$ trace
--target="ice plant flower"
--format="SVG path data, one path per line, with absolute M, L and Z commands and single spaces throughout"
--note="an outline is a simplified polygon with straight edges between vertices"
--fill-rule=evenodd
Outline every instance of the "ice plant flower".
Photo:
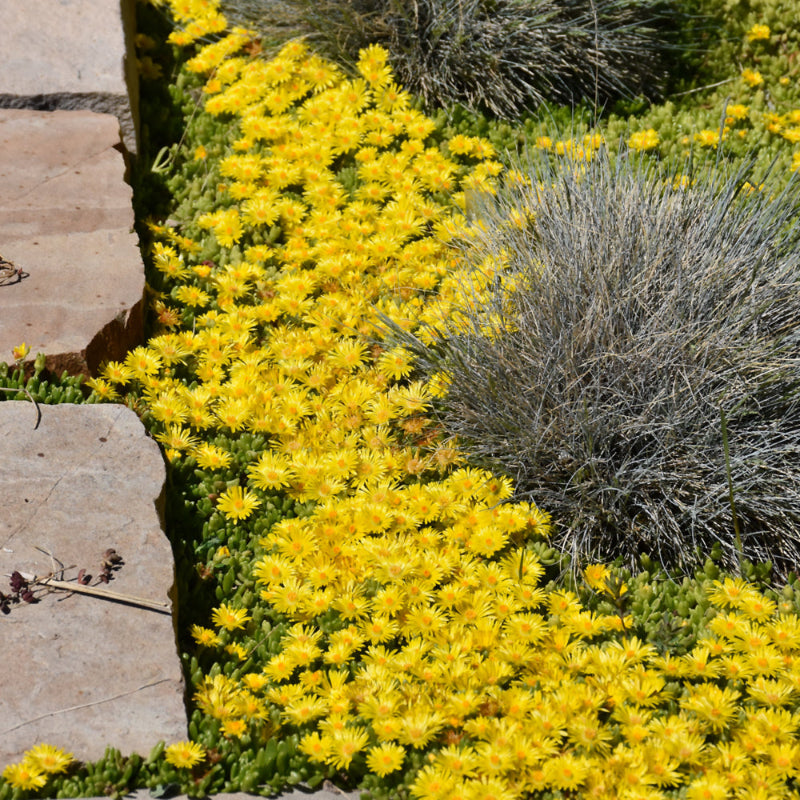
M 30 348 L 24 341 L 21 345 L 15 346 L 12 350 L 12 354 L 15 362 L 22 361 L 27 356 L 30 351 Z
M 752 88 L 755 88 L 763 83 L 763 78 L 760 72 L 751 70 L 747 68 L 741 72 L 741 76 L 745 83 Z
M 768 40 L 770 37 L 770 29 L 768 25 L 762 24 L 755 24 L 747 33 L 747 38 L 750 42 L 762 40 Z
M 2 773 L 2 777 L 15 789 L 28 790 L 35 790 L 44 787 L 47 781 L 47 775 L 38 766 L 23 759 L 21 763 L 11 764 L 5 767 Z
M 261 501 L 254 493 L 239 486 L 234 486 L 228 488 L 219 498 L 217 502 L 217 509 L 221 512 L 229 519 L 239 520 L 249 517 L 254 510 L 260 505 Z
M 245 609 L 236 609 L 224 603 L 212 611 L 212 620 L 217 626 L 226 630 L 231 631 L 244 627 L 245 624 L 250 618 Z
M 401 768 L 404 762 L 405 750 L 402 746 L 391 743 L 384 743 L 370 748 L 367 757 L 367 766 L 376 774 L 382 777 Z
M 170 764 L 178 768 L 190 768 L 201 762 L 206 757 L 206 752 L 203 746 L 196 742 L 185 741 L 168 745 L 165 749 L 165 760 Z
M 630 137 L 628 141 L 629 147 L 634 150 L 641 151 L 650 150 L 658 146 L 660 140 L 658 132 L 651 128 L 646 130 L 634 132 Z
M 42 743 L 25 752 L 24 760 L 28 763 L 47 773 L 57 773 L 64 772 L 73 760 L 73 755 L 49 744 Z

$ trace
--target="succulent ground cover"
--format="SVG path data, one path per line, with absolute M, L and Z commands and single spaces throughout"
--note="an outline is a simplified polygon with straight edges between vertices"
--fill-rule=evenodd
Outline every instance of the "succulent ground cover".
M 720 572 L 718 547 L 693 575 L 666 572 L 643 554 L 635 576 L 617 565 L 568 561 L 549 540 L 561 520 L 533 500 L 518 501 L 510 478 L 476 465 L 467 448 L 449 440 L 434 413 L 447 391 L 420 368 L 419 356 L 388 335 L 392 327 L 421 337 L 427 326 L 486 307 L 499 274 L 474 272 L 454 245 L 468 238 L 481 203 L 508 171 L 505 151 L 523 142 L 573 166 L 597 163 L 606 147 L 614 155 L 622 123 L 612 115 L 601 128 L 554 135 L 552 122 L 495 123 L 452 108 L 429 117 L 395 80 L 382 47 L 363 48 L 352 76 L 295 39 L 267 56 L 264 41 L 245 29 L 231 29 L 211 0 L 171 0 L 172 42 L 188 59 L 171 84 L 171 97 L 186 110 L 184 137 L 155 168 L 174 198 L 167 215 L 150 221 L 152 337 L 89 384 L 91 400 L 125 401 L 140 413 L 170 463 L 169 530 L 179 564 L 181 642 L 192 695 L 191 742 L 160 743 L 147 758 L 110 751 L 98 764 L 80 765 L 43 744 L 3 773 L 0 796 L 115 794 L 134 786 L 193 794 L 240 789 L 268 794 L 289 783 L 316 786 L 326 777 L 363 788 L 376 798 L 453 799 L 564 797 L 653 798 L 792 797 L 797 795 L 800 624 L 795 578 L 771 586 L 769 565 L 740 564 L 741 575 Z M 731 14 L 742 69 L 727 107 L 742 106 L 721 129 L 725 140 L 751 138 L 777 157 L 776 175 L 791 175 L 798 99 L 780 79 L 794 75 L 793 42 L 778 9 L 763 18 Z M 711 89 L 693 117 L 688 102 L 659 128 L 660 105 L 626 121 L 627 147 L 666 158 L 693 144 L 699 154 L 721 151 L 705 132 L 724 106 Z M 470 280 L 475 308 L 465 306 L 462 287 Z M 756 72 L 775 93 L 758 95 Z

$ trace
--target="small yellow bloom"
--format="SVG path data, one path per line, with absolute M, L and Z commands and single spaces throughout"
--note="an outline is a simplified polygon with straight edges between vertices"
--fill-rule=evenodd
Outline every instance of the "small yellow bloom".
M 763 83 L 763 78 L 760 72 L 748 69 L 744 69 L 741 74 L 742 79 L 752 88 L 755 88 Z
M 234 486 L 228 488 L 219 498 L 217 502 L 217 509 L 229 519 L 239 520 L 247 518 L 261 503 L 257 495 L 239 486 Z
M 30 347 L 24 342 L 20 345 L 14 347 L 12 351 L 13 357 L 15 361 L 22 361 L 27 356 L 30 351 Z
M 606 589 L 606 583 L 610 575 L 610 571 L 608 567 L 602 564 L 590 564 L 584 571 L 585 580 L 592 589 L 596 591 L 602 591 Z
M 658 132 L 655 129 L 651 128 L 646 130 L 634 132 L 630 137 L 628 141 L 629 147 L 634 150 L 641 151 L 651 150 L 657 146 L 660 140 Z
M 224 603 L 212 611 L 212 620 L 216 625 L 229 631 L 244 627 L 245 624 L 250 618 L 245 609 L 236 609 Z
M 191 629 L 191 635 L 197 644 L 206 647 L 219 646 L 222 642 L 218 635 L 211 629 L 194 624 Z
M 367 765 L 373 772 L 382 777 L 401 768 L 404 760 L 405 753 L 405 749 L 401 746 L 391 743 L 384 743 L 370 748 L 367 758 Z
M 62 750 L 54 746 L 46 744 L 40 744 L 25 752 L 24 761 L 33 766 L 46 773 L 57 773 L 64 772 L 73 760 L 73 755 Z
M 231 454 L 211 443 L 203 442 L 191 452 L 197 461 L 198 466 L 202 469 L 224 469 L 231 463 Z
M 241 719 L 227 719 L 222 721 L 222 732 L 227 737 L 242 737 L 247 731 L 247 723 Z
M 718 146 L 720 139 L 718 131 L 705 129 L 694 135 L 694 139 L 700 146 L 716 148 Z
M 770 30 L 769 26 L 762 24 L 755 24 L 747 33 L 747 39 L 751 42 L 761 40 L 768 40 L 770 37 Z
M 7 765 L 1 775 L 13 788 L 25 790 L 33 790 L 41 788 L 47 783 L 47 775 L 37 766 L 25 760 L 20 763 Z
M 170 764 L 178 768 L 191 768 L 203 760 L 206 756 L 206 751 L 200 743 L 186 741 L 173 744 L 166 747 L 165 752 L 165 760 Z
M 748 117 L 748 106 L 741 104 L 731 104 L 726 107 L 726 123 L 742 120 Z
M 119 394 L 109 382 L 102 378 L 91 378 L 86 381 L 86 385 L 93 390 L 95 395 L 102 400 L 115 400 L 119 398 Z
M 242 645 L 238 643 L 231 643 L 225 646 L 225 651 L 229 654 L 235 656 L 238 660 L 243 661 L 248 657 L 248 650 Z

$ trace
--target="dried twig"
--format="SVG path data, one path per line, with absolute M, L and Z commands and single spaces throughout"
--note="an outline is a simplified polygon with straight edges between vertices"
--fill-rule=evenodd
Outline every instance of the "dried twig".
M 28 582 L 56 589 L 80 593 L 104 599 L 141 607 L 167 614 L 171 614 L 171 608 L 169 603 L 151 600 L 121 593 L 113 592 L 73 582 L 58 580 L 49 576 L 41 577 L 24 573 L 20 573 Z

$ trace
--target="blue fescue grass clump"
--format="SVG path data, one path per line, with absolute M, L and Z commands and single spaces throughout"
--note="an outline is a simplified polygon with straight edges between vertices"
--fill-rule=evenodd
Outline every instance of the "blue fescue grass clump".
M 228 18 L 251 24 L 268 35 L 293 30 L 310 36 L 314 46 L 342 63 L 355 63 L 359 49 L 375 42 L 387 48 L 398 83 L 421 99 L 427 109 L 459 103 L 501 118 L 518 118 L 524 111 L 548 102 L 573 105 L 585 100 L 598 107 L 618 98 L 659 97 L 667 82 L 670 58 L 690 48 L 682 31 L 689 18 L 687 11 L 669 0 L 423 0 L 412 3 L 376 0 L 230 0 L 224 5 Z
M 711 168 L 694 175 L 676 176 L 623 148 L 614 160 L 601 150 L 593 160 L 532 156 L 524 170 L 528 179 L 508 184 L 479 213 L 473 237 L 462 240 L 459 255 L 474 270 L 500 261 L 502 278 L 485 300 L 465 293 L 463 313 L 430 330 L 433 345 L 415 347 L 428 372 L 444 373 L 448 387 L 439 409 L 441 424 L 479 461 L 505 472 L 559 522 L 557 542 L 574 556 L 603 560 L 621 559 L 633 568 L 644 553 L 671 569 L 699 562 L 717 545 L 725 567 L 737 569 L 743 559 L 774 562 L 777 575 L 796 568 L 800 554 L 800 226 L 800 181 L 795 179 L 777 193 L 749 182 L 746 164 L 733 172 Z

